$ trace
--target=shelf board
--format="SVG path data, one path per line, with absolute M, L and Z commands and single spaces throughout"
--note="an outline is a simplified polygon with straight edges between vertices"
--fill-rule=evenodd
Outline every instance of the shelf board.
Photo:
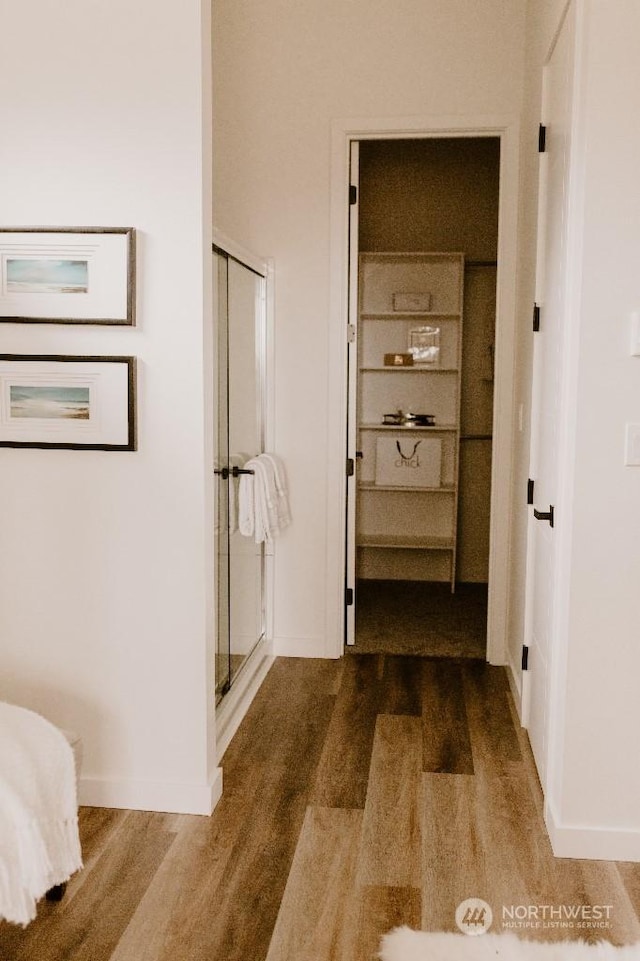
M 455 549 L 455 543 L 452 537 L 434 537 L 414 535 L 368 535 L 357 538 L 357 547 L 424 550 L 451 551 Z
M 362 372 L 383 372 L 406 373 L 458 373 L 458 367 L 434 367 L 415 365 L 409 365 L 405 366 L 397 365 L 387 365 L 385 366 L 363 366 L 358 369 Z
M 387 431 L 404 432 L 425 432 L 456 433 L 458 429 L 456 425 L 439 425 L 427 426 L 405 425 L 397 425 L 375 424 L 366 423 L 357 425 L 359 430 L 371 430 L 389 432 Z
M 435 262 L 459 263 L 464 265 L 465 253 L 460 251 L 406 250 L 371 250 L 363 249 L 359 251 L 359 258 L 364 261 L 383 262 L 406 262 L 414 259 L 421 263 L 430 261 Z
M 410 486 L 388 485 L 380 485 L 373 482 L 363 482 L 358 485 L 358 490 L 369 491 L 403 492 L 436 493 L 454 493 L 456 488 L 453 484 L 444 484 L 437 487 L 424 487 Z
M 426 312 L 401 312 L 397 311 L 387 312 L 361 311 L 360 316 L 360 320 L 410 320 L 433 319 L 459 319 L 461 315 L 460 311 Z

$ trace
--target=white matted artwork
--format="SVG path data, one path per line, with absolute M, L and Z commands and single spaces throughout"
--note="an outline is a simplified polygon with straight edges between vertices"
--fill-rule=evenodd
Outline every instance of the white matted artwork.
M 73 449 L 136 450 L 135 411 L 135 358 L 55 355 L 15 355 L 1 354 L 0 359 L 0 447 L 61 448 Z
M 0 233 L 0 322 L 128 325 L 135 324 L 135 230 L 131 228 L 1 228 Z
M 420 487 L 440 487 L 442 470 L 442 441 L 438 438 L 418 438 L 415 434 L 402 437 L 397 435 L 377 437 L 376 444 L 375 484 L 379 486 Z

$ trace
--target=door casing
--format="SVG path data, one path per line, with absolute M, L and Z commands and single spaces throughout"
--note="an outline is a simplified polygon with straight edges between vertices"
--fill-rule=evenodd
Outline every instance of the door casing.
M 515 359 L 516 269 L 519 156 L 519 124 L 513 116 L 481 116 L 343 120 L 334 120 L 332 132 L 331 226 L 331 266 L 328 417 L 327 534 L 326 574 L 327 600 L 325 656 L 337 658 L 344 653 L 344 575 L 346 556 L 345 529 L 345 508 L 347 492 L 346 457 L 356 457 L 347 447 L 347 327 L 349 320 L 349 200 L 350 148 L 352 141 L 457 137 L 498 137 L 500 141 L 500 174 L 494 411 L 489 573 L 490 592 L 488 618 L 487 660 L 493 664 L 507 663 L 510 510 L 513 472 L 512 441 L 515 417 L 513 390 Z M 517 684 L 520 679 L 520 670 L 514 673 Z

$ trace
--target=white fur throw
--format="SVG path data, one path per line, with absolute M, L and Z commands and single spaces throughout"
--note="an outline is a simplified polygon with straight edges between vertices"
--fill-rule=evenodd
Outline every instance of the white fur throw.
M 640 944 L 618 947 L 605 942 L 590 944 L 578 941 L 550 942 L 546 943 L 521 940 L 512 933 L 471 936 L 457 933 L 432 933 L 415 931 L 403 926 L 383 936 L 380 954 L 381 961 L 468 961 L 539 961 L 640 961 Z
M 0 702 L 0 917 L 12 922 L 25 925 L 35 917 L 37 900 L 51 888 L 64 882 L 82 866 L 77 819 L 76 784 L 73 751 L 63 734 L 43 718 L 28 710 Z

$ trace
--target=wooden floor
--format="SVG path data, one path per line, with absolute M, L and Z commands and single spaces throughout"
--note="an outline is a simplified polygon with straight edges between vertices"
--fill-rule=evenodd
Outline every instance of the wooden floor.
M 610 927 L 594 931 L 564 930 L 527 931 L 525 935 L 548 938 L 587 936 L 623 943 L 640 939 L 640 865 L 553 859 L 541 818 L 541 798 L 526 740 L 514 722 L 504 671 L 477 661 L 450 661 L 376 655 L 352 655 L 339 661 L 277 660 L 224 758 L 224 795 L 211 819 L 85 808 L 80 811 L 85 868 L 71 883 L 61 904 L 42 903 L 37 920 L 27 930 L 0 924 L 0 961 L 337 961 L 372 961 L 382 932 L 401 922 L 431 930 L 455 930 L 454 912 L 461 900 L 474 896 L 486 899 L 494 910 L 494 930 L 500 930 L 503 906 L 610 905 Z

